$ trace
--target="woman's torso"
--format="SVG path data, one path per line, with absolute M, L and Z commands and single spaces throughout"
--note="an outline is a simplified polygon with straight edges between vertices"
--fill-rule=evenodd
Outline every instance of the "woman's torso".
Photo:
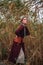
M 19 43 L 23 42 L 23 38 L 27 35 L 31 34 L 30 33 L 27 28 L 26 26 L 22 25 L 18 26 L 20 27 L 15 31 L 16 36 L 14 40 L 14 41 Z

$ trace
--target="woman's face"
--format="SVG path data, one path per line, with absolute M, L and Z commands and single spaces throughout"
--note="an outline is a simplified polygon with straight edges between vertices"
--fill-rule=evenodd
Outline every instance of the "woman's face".
M 27 18 L 23 18 L 22 22 L 23 24 L 27 24 Z

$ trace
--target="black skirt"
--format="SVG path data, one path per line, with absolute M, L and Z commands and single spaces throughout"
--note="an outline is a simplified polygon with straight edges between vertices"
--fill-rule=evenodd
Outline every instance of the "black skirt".
M 16 63 L 16 61 L 19 55 L 21 47 L 23 50 L 25 56 L 25 50 L 24 43 L 22 41 L 21 43 L 13 42 L 13 44 L 11 50 L 9 57 L 8 61 L 9 60 L 11 62 Z

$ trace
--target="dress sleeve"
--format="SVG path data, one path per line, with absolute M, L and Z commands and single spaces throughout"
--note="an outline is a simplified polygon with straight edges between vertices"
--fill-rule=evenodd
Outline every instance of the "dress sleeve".
M 15 33 L 17 36 L 21 36 L 21 34 L 20 34 L 23 28 L 23 26 L 21 25 L 16 29 Z

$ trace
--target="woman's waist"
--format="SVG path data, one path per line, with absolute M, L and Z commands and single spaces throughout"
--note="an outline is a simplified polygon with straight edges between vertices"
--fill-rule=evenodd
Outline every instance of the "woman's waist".
M 19 43 L 23 42 L 23 38 L 18 36 L 16 36 L 14 40 L 14 41 Z

